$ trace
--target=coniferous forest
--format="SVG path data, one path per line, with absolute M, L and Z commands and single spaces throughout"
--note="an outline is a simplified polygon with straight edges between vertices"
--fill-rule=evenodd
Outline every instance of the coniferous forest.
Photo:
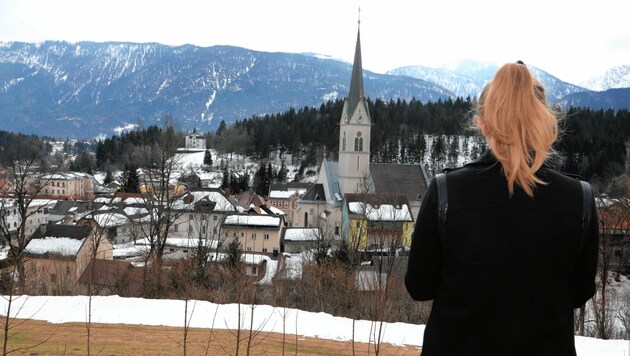
M 418 100 L 368 100 L 373 128 L 371 132 L 371 162 L 425 164 L 432 171 L 457 164 L 456 156 L 463 155 L 473 158 L 485 148 L 483 140 L 470 126 L 473 98 L 459 98 L 458 99 L 424 103 Z M 222 121 L 215 133 L 206 133 L 208 146 L 221 152 L 243 154 L 263 163 L 274 151 L 283 154 L 291 154 L 292 164 L 307 167 L 316 166 L 322 158 L 336 159 L 339 141 L 339 121 L 343 105 L 343 100 L 325 102 L 318 107 L 308 107 L 235 121 L 231 126 Z M 554 161 L 560 171 L 577 174 L 603 188 L 606 181 L 626 173 L 627 157 L 627 145 L 630 140 L 630 112 L 626 110 L 595 110 L 587 108 L 571 108 L 563 113 L 561 124 L 562 133 L 555 147 L 558 153 Z M 139 129 L 87 144 L 75 145 L 79 151 L 72 168 L 84 171 L 121 169 L 134 165 L 133 151 L 139 146 L 158 142 L 164 133 L 164 128 L 152 127 Z M 6 153 L 16 142 L 37 139 L 32 136 L 2 132 L 2 146 Z M 183 145 L 185 132 L 175 132 L 179 144 Z M 463 148 L 471 147 L 479 152 L 458 152 Z M 42 151 L 43 156 L 51 151 L 44 143 Z M 461 144 L 461 140 L 475 142 L 475 145 Z M 94 153 L 89 160 L 88 152 Z

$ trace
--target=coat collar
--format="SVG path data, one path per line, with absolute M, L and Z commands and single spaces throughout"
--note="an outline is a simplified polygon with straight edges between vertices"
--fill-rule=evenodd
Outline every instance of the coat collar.
M 494 156 L 491 150 L 486 150 L 475 160 L 469 163 L 465 164 L 465 166 L 470 166 L 487 165 L 491 166 L 496 164 L 498 163 L 498 159 Z
M 481 154 L 477 159 L 463 166 L 487 166 L 488 168 L 492 167 L 496 165 L 502 166 L 498 159 L 494 155 L 491 150 L 488 149 Z M 553 169 L 555 163 L 550 159 L 546 159 L 541 169 Z M 540 169 L 536 174 L 544 174 Z

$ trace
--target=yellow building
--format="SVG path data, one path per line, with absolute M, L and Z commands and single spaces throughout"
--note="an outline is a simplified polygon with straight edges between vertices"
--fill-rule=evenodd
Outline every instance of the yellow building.
M 344 238 L 352 249 L 359 250 L 380 250 L 397 249 L 403 247 L 408 248 L 410 245 L 414 222 L 407 198 L 404 194 L 345 194 L 342 212 L 342 219 Z

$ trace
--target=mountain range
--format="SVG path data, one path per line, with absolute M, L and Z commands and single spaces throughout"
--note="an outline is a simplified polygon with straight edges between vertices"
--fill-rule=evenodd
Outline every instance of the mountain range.
M 75 43 L 50 41 L 40 43 L 0 42 L 0 129 L 48 136 L 86 138 L 111 134 L 127 127 L 157 123 L 167 118 L 183 130 L 213 130 L 223 120 L 227 123 L 257 115 L 271 114 L 287 110 L 291 107 L 318 106 L 327 100 L 343 99 L 349 91 L 352 64 L 312 54 L 278 53 L 263 52 L 229 46 L 196 47 L 191 45 L 171 46 L 154 43 L 81 42 Z M 365 94 L 371 98 L 434 101 L 457 97 L 475 96 L 498 68 L 498 64 L 464 61 L 451 67 L 431 68 L 417 66 L 399 68 L 382 75 L 364 69 Z M 596 92 L 580 86 L 564 82 L 541 69 L 529 67 L 546 87 L 549 100 L 557 103 L 593 107 L 630 107 L 630 87 Z M 614 88 L 629 77 L 630 66 L 622 66 L 609 79 L 598 82 L 601 88 Z

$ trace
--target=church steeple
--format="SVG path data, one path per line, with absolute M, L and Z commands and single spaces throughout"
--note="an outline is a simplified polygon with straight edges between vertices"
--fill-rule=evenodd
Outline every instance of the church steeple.
M 367 102 L 364 96 L 363 77 L 360 38 L 360 26 L 357 33 L 357 39 L 349 94 L 345 101 L 340 122 L 339 154 L 338 171 L 338 181 L 341 194 L 348 193 L 366 192 L 370 176 L 369 166 L 370 152 L 371 120 Z
M 350 114 L 352 114 L 357 105 L 360 100 L 364 98 L 363 78 L 362 61 L 361 55 L 360 32 L 360 27 L 357 33 L 357 40 L 356 44 L 350 88 L 348 99 L 348 103 L 349 105 L 348 109 Z

